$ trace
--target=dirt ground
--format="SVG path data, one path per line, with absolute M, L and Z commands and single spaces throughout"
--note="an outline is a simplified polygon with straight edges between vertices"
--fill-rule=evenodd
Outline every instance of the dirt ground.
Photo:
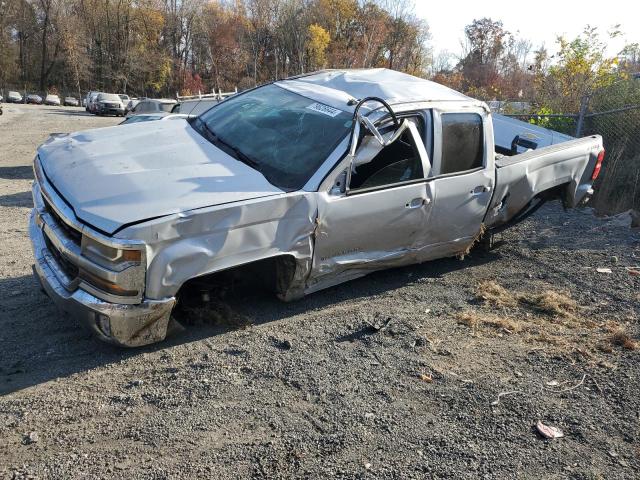
M 0 478 L 311 478 L 515 478 L 632 479 L 640 476 L 640 371 L 637 345 L 640 278 L 631 267 L 640 266 L 640 232 L 630 228 L 627 216 L 599 220 L 587 209 L 565 213 L 557 203 L 546 206 L 530 219 L 501 235 L 501 245 L 487 253 L 474 251 L 463 260 L 448 259 L 382 272 L 285 304 L 261 292 L 235 291 L 225 300 L 226 321 L 196 322 L 160 345 L 134 350 L 120 350 L 92 339 L 69 318 L 58 312 L 31 276 L 32 254 L 27 232 L 34 149 L 51 133 L 114 125 L 120 119 L 89 116 L 80 109 L 6 105 L 0 125 Z M 562 429 L 564 437 L 546 441 L 535 429 L 537 421 Z

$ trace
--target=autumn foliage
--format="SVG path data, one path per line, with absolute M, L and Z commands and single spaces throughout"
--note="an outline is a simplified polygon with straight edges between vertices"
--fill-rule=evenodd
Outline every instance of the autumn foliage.
M 367 1 L 351 0 L 41 0 L 3 0 L 0 4 L 0 88 L 9 86 L 44 91 L 55 86 L 68 93 L 97 89 L 144 95 L 173 95 L 177 92 L 194 94 L 198 90 L 245 88 L 268 81 L 323 68 L 340 67 L 389 67 L 425 76 L 428 60 L 426 47 L 427 25 L 413 15 L 406 0 Z

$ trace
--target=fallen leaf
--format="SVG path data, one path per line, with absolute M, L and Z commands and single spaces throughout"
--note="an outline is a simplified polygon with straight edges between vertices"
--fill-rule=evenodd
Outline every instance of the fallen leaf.
M 432 383 L 433 381 L 433 379 L 431 375 L 424 374 L 420 374 L 419 378 L 423 381 L 427 382 L 428 383 Z
M 631 275 L 636 276 L 640 276 L 640 270 L 632 269 L 628 269 L 628 273 Z

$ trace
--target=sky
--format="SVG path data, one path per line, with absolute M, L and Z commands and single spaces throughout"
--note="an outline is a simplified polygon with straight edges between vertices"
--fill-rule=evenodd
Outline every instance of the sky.
M 415 14 L 428 22 L 431 35 L 431 44 L 436 55 L 445 50 L 459 56 L 461 50 L 460 43 L 464 36 L 464 27 L 475 19 L 486 17 L 502 21 L 506 30 L 532 41 L 535 48 L 544 43 L 550 53 L 557 51 L 555 40 L 558 34 L 573 38 L 579 34 L 587 24 L 595 26 L 604 34 L 618 23 L 625 36 L 609 41 L 608 54 L 615 55 L 626 42 L 640 42 L 640 0 L 586 0 L 578 1 L 554 0 L 537 0 L 530 2 L 523 2 L 499 0 L 454 0 L 450 3 L 441 1 L 415 0 Z

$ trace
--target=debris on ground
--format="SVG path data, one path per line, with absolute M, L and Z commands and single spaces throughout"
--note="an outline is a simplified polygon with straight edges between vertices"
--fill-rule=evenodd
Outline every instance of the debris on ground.
M 564 437 L 564 434 L 562 430 L 556 427 L 550 426 L 544 424 L 539 420 L 536 425 L 537 430 L 544 438 L 549 439 L 555 439 Z
M 292 344 L 291 340 L 285 338 L 283 339 L 279 338 L 271 337 L 271 342 L 273 346 L 280 350 L 284 351 L 291 350 L 292 346 Z
M 392 321 L 392 317 L 388 317 L 384 318 L 376 318 L 374 322 L 367 322 L 372 329 L 377 332 L 386 330 L 390 325 Z
M 611 268 L 606 268 L 602 267 L 604 268 L 598 268 L 595 270 L 599 273 L 602 273 L 609 274 L 613 273 Z
M 39 441 L 39 436 L 37 432 L 33 431 L 24 434 L 22 442 L 25 445 L 29 445 L 35 443 Z

